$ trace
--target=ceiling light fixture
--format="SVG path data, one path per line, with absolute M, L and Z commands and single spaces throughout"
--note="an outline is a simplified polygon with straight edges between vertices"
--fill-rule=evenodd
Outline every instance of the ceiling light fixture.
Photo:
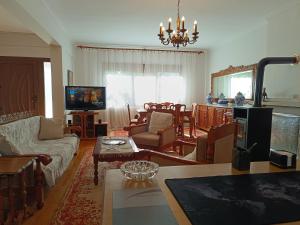
M 171 24 L 173 19 L 169 18 L 168 25 L 168 29 L 166 30 L 165 29 L 162 22 L 160 24 L 160 31 L 158 35 L 160 40 L 163 45 L 167 45 L 171 42 L 175 48 L 176 46 L 178 49 L 180 45 L 184 46 L 184 47 L 188 44 L 194 44 L 197 40 L 199 32 L 197 30 L 197 23 L 196 19 L 194 22 L 194 26 L 192 36 L 192 40 L 190 40 L 188 35 L 188 31 L 185 27 L 185 20 L 184 15 L 180 21 L 179 9 L 180 1 L 181 0 L 178 0 L 177 11 L 177 13 L 176 30 L 172 30 Z M 165 38 L 164 33 L 166 31 L 168 35 L 167 39 Z

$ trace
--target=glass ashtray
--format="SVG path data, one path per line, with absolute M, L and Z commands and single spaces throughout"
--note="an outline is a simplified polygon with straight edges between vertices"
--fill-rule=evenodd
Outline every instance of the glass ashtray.
M 108 139 L 103 139 L 102 142 L 102 144 L 107 145 L 121 145 L 126 144 L 126 140 L 118 138 L 106 138 Z
M 122 164 L 120 168 L 122 174 L 128 179 L 134 180 L 137 181 L 144 181 L 152 178 L 157 174 L 159 169 L 159 165 L 156 163 L 148 161 L 142 160 L 138 160 L 134 161 L 129 161 Z

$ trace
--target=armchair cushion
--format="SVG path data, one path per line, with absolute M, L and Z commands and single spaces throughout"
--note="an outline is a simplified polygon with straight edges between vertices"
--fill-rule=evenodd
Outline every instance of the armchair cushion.
M 160 136 L 159 135 L 148 132 L 142 132 L 144 133 L 139 133 L 134 135 L 133 137 L 134 141 L 137 145 L 143 145 L 154 146 L 158 147 L 159 145 L 159 140 Z
M 45 140 L 60 139 L 64 137 L 63 121 L 59 119 L 49 119 L 42 117 L 40 117 L 40 124 L 39 139 L 41 140 Z
M 173 115 L 169 113 L 165 113 L 157 112 L 153 111 L 155 112 L 152 112 L 149 125 L 149 132 L 155 134 L 160 130 L 163 130 L 171 126 L 172 126 L 173 122 Z

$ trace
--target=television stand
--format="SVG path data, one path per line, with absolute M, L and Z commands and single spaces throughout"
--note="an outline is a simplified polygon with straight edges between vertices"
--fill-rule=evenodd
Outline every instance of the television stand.
M 97 113 L 99 112 L 89 111 L 71 111 L 70 114 L 73 118 L 73 122 L 72 124 L 76 126 L 80 126 L 82 130 L 80 139 L 81 138 L 84 139 L 92 139 L 96 137 L 95 132 L 95 125 L 94 127 L 95 115 L 99 114 Z

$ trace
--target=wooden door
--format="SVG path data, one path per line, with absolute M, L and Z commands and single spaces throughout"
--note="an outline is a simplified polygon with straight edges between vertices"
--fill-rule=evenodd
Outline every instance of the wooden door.
M 19 112 L 29 111 L 37 115 L 44 115 L 45 111 L 44 100 L 44 75 L 43 64 L 47 59 L 32 58 L 14 57 L 0 57 L 0 114 L 7 114 Z

